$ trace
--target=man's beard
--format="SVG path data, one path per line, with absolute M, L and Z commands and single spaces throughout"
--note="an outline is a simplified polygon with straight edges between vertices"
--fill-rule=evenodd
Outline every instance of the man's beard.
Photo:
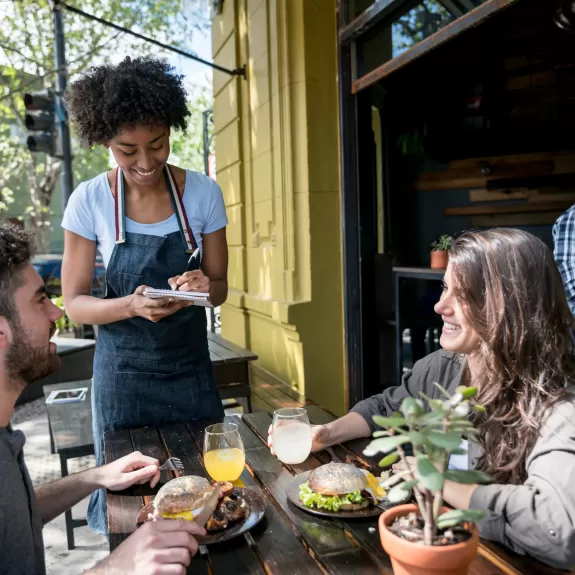
M 14 340 L 7 352 L 5 361 L 6 365 L 7 373 L 11 381 L 18 386 L 30 384 L 56 372 L 60 366 L 60 360 L 59 356 L 51 351 L 48 341 L 45 346 L 39 347 L 34 347 L 30 342 L 21 326 L 17 323 L 13 326 Z

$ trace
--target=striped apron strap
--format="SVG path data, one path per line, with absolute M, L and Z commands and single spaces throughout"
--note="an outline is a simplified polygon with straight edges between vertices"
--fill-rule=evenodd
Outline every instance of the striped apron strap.
M 164 174 L 167 186 L 169 190 L 183 240 L 186 246 L 186 252 L 192 254 L 196 251 L 197 247 L 178 188 L 170 168 L 166 165 L 164 169 Z M 116 170 L 114 194 L 115 208 L 116 244 L 125 243 L 126 239 L 125 187 L 124 178 L 122 169 L 118 167 Z
M 118 244 L 125 243 L 126 239 L 126 226 L 125 203 L 125 189 L 123 173 L 122 169 L 118 167 L 116 170 L 114 191 L 115 211 L 115 220 L 116 234 L 115 243 Z
M 197 247 L 188 219 L 186 211 L 174 177 L 167 163 L 164 168 L 164 174 L 167 186 L 170 192 L 174 208 L 177 218 L 182 238 L 186 246 L 186 252 L 192 254 L 196 251 Z

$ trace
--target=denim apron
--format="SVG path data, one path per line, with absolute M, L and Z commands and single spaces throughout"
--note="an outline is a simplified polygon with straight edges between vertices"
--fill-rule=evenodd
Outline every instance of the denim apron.
M 105 463 L 103 438 L 106 431 L 145 426 L 159 426 L 202 419 L 223 419 L 224 413 L 216 386 L 208 348 L 205 308 L 191 305 L 157 322 L 137 317 L 100 326 L 95 354 L 92 393 L 93 432 L 97 466 Z M 166 165 L 164 174 L 180 230 L 162 237 L 125 232 L 125 199 L 122 169 L 117 169 L 115 190 L 116 214 L 116 243 L 107 268 L 105 298 L 120 298 L 132 294 L 139 285 L 168 289 L 167 279 L 183 273 L 190 256 L 197 248 L 180 195 L 170 170 Z M 93 492 L 88 509 L 88 524 L 95 531 L 107 535 L 105 489 Z

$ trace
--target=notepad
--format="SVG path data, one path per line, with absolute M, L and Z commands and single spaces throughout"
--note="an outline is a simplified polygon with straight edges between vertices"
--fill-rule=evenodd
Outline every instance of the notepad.
M 213 307 L 213 306 L 210 300 L 209 293 L 195 292 L 191 292 L 168 290 L 147 288 L 143 291 L 143 295 L 152 299 L 167 298 L 189 301 L 193 301 L 195 305 L 206 307 Z

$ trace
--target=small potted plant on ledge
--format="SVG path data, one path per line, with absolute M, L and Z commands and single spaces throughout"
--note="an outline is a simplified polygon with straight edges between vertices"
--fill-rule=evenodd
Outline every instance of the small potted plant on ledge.
M 484 412 L 484 407 L 478 405 L 470 406 L 469 400 L 477 394 L 477 388 L 460 387 L 452 397 L 440 384 L 435 384 L 444 396 L 446 400 L 426 398 L 432 411 L 425 412 L 423 400 L 412 398 L 404 399 L 400 411 L 389 417 L 374 416 L 374 422 L 385 429 L 374 432 L 374 439 L 363 452 L 370 456 L 380 453 L 388 453 L 379 463 L 383 468 L 401 460 L 406 470 L 389 477 L 381 486 L 390 489 L 386 496 L 391 503 L 404 501 L 411 491 L 415 498 L 416 504 L 399 505 L 384 512 L 379 518 L 379 528 L 382 545 L 391 558 L 395 575 L 465 575 L 477 552 L 479 536 L 474 523 L 484 516 L 480 510 L 462 509 L 450 510 L 443 505 L 443 489 L 446 480 L 465 484 L 488 483 L 493 480 L 487 473 L 474 470 L 465 471 L 448 469 L 449 456 L 467 453 L 460 448 L 462 434 L 469 439 L 476 437 L 476 430 L 468 418 L 471 409 Z M 416 463 L 411 465 L 402 446 L 408 443 L 412 445 Z
M 50 301 L 60 308 L 63 313 L 62 317 L 56 321 L 56 336 L 66 338 L 76 338 L 81 326 L 69 318 L 64 308 L 62 295 L 58 297 L 55 297 Z
M 453 239 L 451 236 L 444 234 L 431 244 L 431 269 L 444 269 L 447 267 L 448 259 L 448 253 L 452 245 Z

